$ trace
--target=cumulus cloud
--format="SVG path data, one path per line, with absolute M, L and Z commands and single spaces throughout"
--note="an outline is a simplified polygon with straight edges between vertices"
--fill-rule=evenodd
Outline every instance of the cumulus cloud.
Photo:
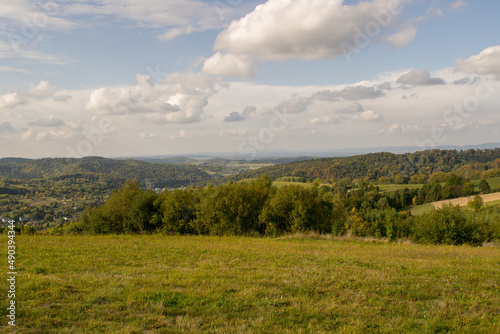
M 500 76 L 500 45 L 496 46 L 490 47 L 484 50 L 477 55 L 472 56 L 467 59 L 463 60 L 459 58 L 455 61 L 455 66 L 458 71 L 466 73 L 493 74 Z
M 37 86 L 32 84 L 30 85 L 30 89 L 28 93 L 28 96 L 34 99 L 41 100 L 46 99 L 52 97 L 56 90 L 56 88 L 48 83 L 49 82 L 41 80 Z
M 390 39 L 382 38 L 399 18 L 402 8 L 407 1 L 379 0 L 363 1 L 352 5 L 344 4 L 344 0 L 294 0 L 268 0 L 240 19 L 234 21 L 218 35 L 214 44 L 214 50 L 218 52 L 206 61 L 204 70 L 208 73 L 246 77 L 250 77 L 254 75 L 257 62 L 263 60 L 285 60 L 289 59 L 312 60 L 336 57 L 341 55 L 348 56 L 355 50 L 365 47 L 371 42 L 389 42 L 400 47 L 412 40 L 416 33 L 416 29 L 403 26 L 403 30 L 394 34 Z
M 363 112 L 364 110 L 363 106 L 359 103 L 358 102 L 346 107 L 337 109 L 335 112 L 338 113 L 356 113 Z
M 151 77 L 143 75 L 137 75 L 138 85 L 131 87 L 107 88 L 100 88 L 91 93 L 90 99 L 85 108 L 90 111 L 107 114 L 145 113 L 147 119 L 156 122 L 189 123 L 200 121 L 203 113 L 203 109 L 208 103 L 208 98 L 217 92 L 216 85 L 218 84 L 205 74 L 186 72 L 188 73 L 174 73 L 166 76 L 162 83 L 155 85 Z
M 381 35 L 399 15 L 403 1 L 397 3 L 389 0 L 376 0 L 363 2 L 353 5 L 346 5 L 340 0 L 318 0 L 314 1 L 300 0 L 291 1 L 287 0 L 270 0 L 265 3 L 256 7 L 254 11 L 239 20 L 232 22 L 229 27 L 219 34 L 214 45 L 215 50 L 224 50 L 229 53 L 238 54 L 253 55 L 263 59 L 302 59 L 307 60 L 334 57 L 343 54 L 342 43 L 348 43 L 353 44 L 360 29 L 364 29 L 370 23 L 377 25 Z M 389 19 L 380 23 L 377 19 L 382 20 L 383 14 Z
M 313 103 L 312 99 L 308 97 L 293 97 L 292 99 L 285 101 L 281 102 L 276 108 L 279 112 L 292 114 L 299 113 L 306 111 L 309 106 Z
M 348 86 L 343 89 L 339 91 L 320 91 L 312 95 L 313 99 L 327 101 L 334 101 L 340 98 L 350 101 L 354 101 L 364 99 L 374 99 L 385 95 L 383 91 L 379 89 L 372 87 L 368 87 L 360 85 L 355 86 Z
M 372 110 L 367 110 L 358 115 L 354 116 L 353 115 L 353 120 L 366 121 L 377 121 L 382 119 L 382 116 L 378 113 Z
M 0 96 L 0 109 L 5 108 L 13 108 L 19 105 L 25 105 L 28 101 L 25 97 L 18 93 L 11 93 Z
M 231 112 L 229 115 L 224 118 L 224 122 L 236 122 L 245 120 L 245 117 L 238 112 Z
M 258 67 L 258 64 L 253 57 L 245 55 L 223 54 L 218 52 L 210 58 L 206 60 L 203 66 L 202 71 L 206 73 L 244 78 L 253 78 Z
M 241 113 L 237 112 L 232 112 L 227 116 L 224 118 L 224 122 L 234 122 L 243 121 L 247 119 L 248 119 L 249 115 L 257 110 L 255 106 L 246 106 Z
M 41 130 L 33 128 L 31 128 L 24 133 L 21 138 L 24 141 L 41 141 L 60 140 L 64 140 L 74 138 L 78 133 L 68 128 L 62 129 L 53 129 L 46 131 Z
M 50 115 L 50 116 L 45 117 L 32 122 L 29 122 L 28 125 L 31 126 L 50 127 L 60 127 L 65 125 L 65 123 L 63 120 L 53 117 L 55 116 Z
M 312 125 L 320 125 L 337 124 L 341 122 L 340 118 L 333 116 L 326 116 L 324 117 L 319 117 L 311 119 L 310 119 L 309 123 Z
M 383 130 L 379 133 L 386 133 L 384 134 L 394 135 L 410 133 L 416 133 L 421 132 L 424 130 L 421 126 L 417 125 L 401 125 L 396 123 L 396 124 L 391 125 L 388 130 Z
M 446 83 L 444 79 L 440 78 L 432 78 L 430 72 L 426 70 L 413 70 L 401 76 L 397 81 L 397 83 L 408 85 L 419 86 L 442 85 Z

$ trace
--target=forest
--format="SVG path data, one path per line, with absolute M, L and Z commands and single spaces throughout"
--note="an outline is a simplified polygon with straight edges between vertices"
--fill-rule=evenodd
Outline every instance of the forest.
M 446 173 L 453 172 L 463 177 L 477 179 L 481 178 L 482 174 L 491 170 L 496 171 L 500 170 L 500 148 L 486 150 L 472 149 L 464 151 L 450 150 L 431 150 L 402 154 L 396 154 L 384 152 L 348 157 L 313 159 L 271 166 L 256 170 L 242 173 L 227 179 L 233 181 L 248 178 L 253 178 L 265 173 L 273 180 L 280 177 L 287 176 L 303 177 L 312 180 L 319 178 L 324 181 L 337 182 L 341 180 L 351 181 L 358 180 L 363 180 L 371 182 L 405 184 L 410 183 L 425 183 L 435 173 Z M 487 177 L 498 176 L 494 174 Z
M 344 158 L 303 160 L 266 167 L 239 174 L 231 180 L 224 176 L 211 182 L 181 188 L 174 186 L 154 191 L 136 178 L 125 181 L 113 175 L 131 176 L 142 175 L 162 183 L 167 172 L 175 173 L 182 181 L 194 174 L 183 165 L 179 165 L 91 158 L 67 162 L 67 175 L 50 168 L 51 160 L 3 162 L 3 172 L 21 170 L 27 178 L 36 176 L 41 178 L 21 181 L 3 178 L 0 185 L 0 210 L 11 213 L 7 216 L 16 220 L 27 216 L 42 223 L 17 226 L 26 233 L 73 234 L 141 234 L 277 236 L 293 233 L 312 232 L 326 234 L 395 239 L 410 239 L 416 242 L 478 245 L 500 238 L 500 207 L 487 206 L 479 195 L 500 191 L 498 182 L 500 149 L 489 150 L 445 151 L 436 150 L 399 155 L 380 153 Z M 450 205 L 420 214 L 413 214 L 410 209 L 427 203 L 475 195 L 466 208 Z M 172 166 L 182 169 L 177 175 Z M 133 165 L 140 166 L 134 174 Z M 46 166 L 39 170 L 33 166 Z M 266 175 L 269 170 L 274 177 Z M 314 178 L 318 173 L 324 176 Z

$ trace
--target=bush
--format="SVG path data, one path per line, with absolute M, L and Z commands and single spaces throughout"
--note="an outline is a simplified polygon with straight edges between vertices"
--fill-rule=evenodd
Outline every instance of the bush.
M 474 210 L 475 211 L 479 211 L 483 206 L 484 202 L 481 196 L 477 195 L 476 195 L 473 200 L 473 201 L 468 202 L 468 207 Z
M 105 204 L 95 209 L 86 208 L 82 215 L 82 229 L 86 232 L 93 234 L 126 233 L 133 233 L 144 232 L 149 233 L 153 232 L 158 228 L 157 221 L 152 219 L 155 215 L 155 208 L 154 204 L 158 196 L 154 193 L 150 191 L 140 190 L 138 183 L 135 181 L 127 181 L 125 185 L 113 194 Z
M 265 227 L 259 219 L 259 215 L 273 190 L 270 179 L 266 175 L 248 184 L 242 183 L 231 184 L 230 183 L 216 187 L 210 187 L 205 190 L 198 206 L 199 210 L 193 224 L 195 231 L 200 234 L 225 235 L 252 235 L 264 233 Z
M 458 206 L 444 205 L 442 209 L 438 209 L 429 213 L 416 218 L 412 230 L 412 239 L 416 242 L 420 243 L 439 244 L 447 244 L 458 245 L 462 244 L 481 245 L 486 239 L 483 223 Z
M 24 226 L 21 233 L 23 235 L 34 235 L 36 232 L 35 228 L 32 226 L 28 225 L 24 225 Z
M 300 232 L 313 231 L 321 233 L 328 233 L 332 231 L 332 223 L 334 219 L 334 203 L 330 193 L 326 193 L 319 185 L 316 181 L 312 187 L 305 187 L 296 185 L 292 185 L 281 187 L 274 196 L 269 199 L 262 211 L 259 220 L 266 228 L 265 233 L 268 235 L 279 235 L 291 232 Z

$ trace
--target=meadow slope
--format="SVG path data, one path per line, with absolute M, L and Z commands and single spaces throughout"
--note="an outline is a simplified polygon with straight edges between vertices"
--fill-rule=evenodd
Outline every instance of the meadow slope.
M 500 274 L 500 247 L 477 247 L 431 246 L 338 240 L 319 240 L 303 238 L 175 237 L 137 235 L 133 236 L 21 236 L 17 237 L 18 292 L 17 328 L 6 327 L 6 298 L 2 298 L 0 331 L 19 333 L 336 333 L 498 333 L 500 320 L 500 294 L 498 278 Z M 6 237 L 0 236 L 1 244 L 6 250 Z

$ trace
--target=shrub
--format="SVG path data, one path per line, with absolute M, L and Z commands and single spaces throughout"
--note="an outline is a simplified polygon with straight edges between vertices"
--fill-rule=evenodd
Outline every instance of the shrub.
M 35 228 L 32 226 L 28 225 L 24 225 L 24 226 L 21 233 L 23 235 L 34 235 L 36 232 Z
M 457 245 L 461 244 L 480 245 L 487 239 L 484 233 L 484 225 L 478 220 L 473 218 L 468 213 L 458 206 L 450 205 L 444 205 L 442 209 L 438 209 L 429 213 L 416 218 L 412 230 L 412 239 L 416 242 L 420 243 L 441 244 L 448 244 Z

